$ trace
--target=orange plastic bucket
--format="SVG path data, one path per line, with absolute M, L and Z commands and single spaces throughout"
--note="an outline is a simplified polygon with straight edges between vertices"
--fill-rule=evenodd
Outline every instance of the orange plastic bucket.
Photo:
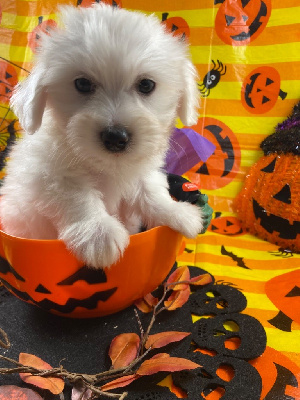
M 50 312 L 63 316 L 77 318 L 85 318 L 102 316 L 117 312 L 129 306 L 137 299 L 154 290 L 166 277 L 173 265 L 182 240 L 182 235 L 164 226 L 160 226 L 130 237 L 130 243 L 123 256 L 117 263 L 105 270 L 99 270 L 88 268 L 67 250 L 64 243 L 59 240 L 37 240 L 20 238 L 8 235 L 4 231 L 0 231 L 0 278 L 4 285 L 16 296 L 29 303 L 34 304 Z

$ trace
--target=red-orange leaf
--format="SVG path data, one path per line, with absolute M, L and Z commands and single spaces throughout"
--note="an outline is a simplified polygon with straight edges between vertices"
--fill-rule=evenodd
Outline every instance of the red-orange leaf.
M 208 284 L 212 282 L 212 277 L 211 275 L 206 273 L 207 274 L 204 274 L 191 278 L 190 281 L 192 285 L 197 285 L 202 286 Z
M 131 375 L 129 375 L 118 378 L 112 381 L 107 383 L 101 387 L 101 390 L 104 391 L 108 391 L 113 389 L 127 386 L 133 382 L 135 380 L 139 378 L 139 375 L 135 374 Z
M 145 298 L 141 298 L 137 300 L 136 300 L 134 304 L 141 312 L 145 313 L 149 313 L 154 309 L 143 299 Z
M 185 288 L 189 285 L 187 283 L 183 284 L 169 285 L 176 282 L 187 281 L 191 280 L 190 279 L 190 274 L 189 269 L 186 265 L 181 267 L 177 268 L 169 277 L 167 281 L 168 287 L 173 290 L 175 291 L 187 289 Z
M 153 306 L 157 305 L 158 301 L 158 298 L 154 297 L 151 293 L 148 293 L 145 297 L 144 295 L 144 299 L 150 306 L 154 307 Z
M 115 369 L 125 367 L 127 366 L 136 358 L 140 343 L 140 337 L 135 333 L 125 333 L 117 336 L 112 340 L 109 351 L 109 355 L 112 361 L 112 365 Z
M 149 293 L 143 298 L 139 299 L 135 302 L 135 306 L 141 311 L 145 313 L 148 313 L 152 311 L 154 306 L 158 303 L 158 299 L 154 297 L 151 293 Z
M 186 337 L 190 335 L 190 334 L 191 333 L 187 332 L 167 331 L 169 332 L 163 332 L 151 335 L 149 335 L 148 339 L 145 345 L 146 349 L 150 348 L 151 347 L 154 349 L 163 347 L 170 343 L 179 341 Z
M 181 307 L 188 301 L 190 294 L 190 288 L 188 284 L 187 287 L 183 290 L 177 291 L 173 291 L 172 293 L 169 297 L 164 303 L 165 307 L 170 311 L 174 310 Z
M 168 358 L 171 356 L 167 353 L 158 353 L 152 357 L 151 360 L 158 358 Z
M 20 377 L 24 382 L 28 383 L 43 389 L 48 389 L 51 393 L 55 394 L 59 394 L 63 391 L 64 387 L 64 383 L 63 379 L 59 378 L 49 377 L 42 377 L 33 375 L 29 373 L 20 373 Z M 45 362 L 40 358 L 34 355 L 25 353 L 20 353 L 19 357 L 19 361 L 22 365 L 33 367 L 40 370 L 50 370 L 53 368 L 49 364 Z
M 0 386 L 0 400 L 43 400 L 41 396 L 32 390 L 31 389 L 23 388 L 18 387 L 13 385 L 2 385 L 4 386 Z
M 161 371 L 173 372 L 178 371 L 195 369 L 201 366 L 189 360 L 183 358 L 173 357 L 168 357 L 162 356 L 164 357 L 154 357 L 150 359 L 143 362 L 137 372 L 138 375 L 151 375 Z

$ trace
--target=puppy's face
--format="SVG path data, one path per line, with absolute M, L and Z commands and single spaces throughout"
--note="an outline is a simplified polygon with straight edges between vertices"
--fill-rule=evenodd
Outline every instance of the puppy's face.
M 154 17 L 101 5 L 96 5 L 90 9 L 68 7 L 62 10 L 64 29 L 53 33 L 51 37 L 44 38 L 42 51 L 30 77 L 17 90 L 13 98 L 13 104 L 23 126 L 31 133 L 39 127 L 45 107 L 51 111 L 51 115 L 64 130 L 72 150 L 82 158 L 85 158 L 103 170 L 142 162 L 147 159 L 158 159 L 166 151 L 170 132 L 177 116 L 180 116 L 184 124 L 190 125 L 196 123 L 197 117 L 198 92 L 195 80 L 195 70 L 188 58 L 186 45 L 171 35 L 166 33 L 160 23 Z

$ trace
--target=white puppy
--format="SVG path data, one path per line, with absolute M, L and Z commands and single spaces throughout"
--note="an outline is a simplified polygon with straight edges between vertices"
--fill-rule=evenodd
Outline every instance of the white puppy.
M 137 232 L 142 221 L 148 228 L 164 224 L 189 237 L 194 237 L 202 230 L 202 217 L 199 207 L 187 203 L 174 201 L 169 195 L 166 176 L 161 170 L 169 143 L 169 138 L 178 115 L 186 126 L 197 122 L 198 94 L 195 69 L 189 59 L 187 44 L 166 31 L 155 17 L 97 4 L 90 8 L 66 7 L 62 9 L 63 28 L 43 38 L 42 47 L 30 76 L 17 87 L 12 98 L 12 106 L 27 134 L 13 148 L 2 190 L 1 217 L 4 230 L 15 236 L 43 239 L 61 238 L 73 253 L 89 266 L 104 267 L 115 263 L 129 243 L 129 235 Z

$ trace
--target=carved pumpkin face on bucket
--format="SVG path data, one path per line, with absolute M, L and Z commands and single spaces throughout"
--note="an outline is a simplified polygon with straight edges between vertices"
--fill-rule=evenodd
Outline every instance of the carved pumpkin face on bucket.
M 261 146 L 265 154 L 250 170 L 249 174 L 246 178 L 244 187 L 236 199 L 236 208 L 245 228 L 262 238 L 285 248 L 295 251 L 300 251 L 300 145 L 300 124 L 299 115 L 300 107 L 298 103 L 289 119 L 278 125 L 277 131 L 262 142 Z
M 104 270 L 87 268 L 74 257 L 66 248 L 63 242 L 58 240 L 32 240 L 14 237 L 0 231 L 0 279 L 11 292 L 21 299 L 58 315 L 69 317 L 82 318 L 97 317 L 117 312 L 131 305 L 134 301 L 155 289 L 164 279 L 172 268 L 181 243 L 182 235 L 165 226 L 161 226 L 132 236 L 128 247 L 119 262 Z

